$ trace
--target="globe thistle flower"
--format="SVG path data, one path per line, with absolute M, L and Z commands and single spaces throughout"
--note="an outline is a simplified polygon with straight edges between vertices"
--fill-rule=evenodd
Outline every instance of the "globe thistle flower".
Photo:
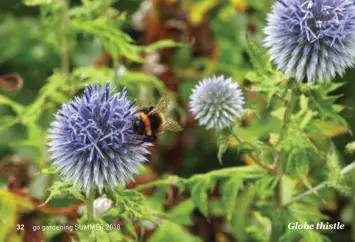
M 355 6 L 353 1 L 349 0 L 280 0 L 274 4 L 272 13 L 268 17 L 268 25 L 265 30 L 267 36 L 265 40 L 265 45 L 268 49 L 272 59 L 279 69 L 285 72 L 285 74 L 291 77 L 295 77 L 299 82 L 305 79 L 309 82 L 322 81 L 327 81 L 332 79 L 338 74 L 343 75 L 346 68 L 354 66 L 355 48 Z
M 241 115 L 243 110 L 244 98 L 240 89 L 239 88 L 237 83 L 233 83 L 231 78 L 225 79 L 223 75 L 218 77 L 214 76 L 210 78 L 203 79 L 193 90 L 193 92 L 190 98 L 190 109 L 196 119 L 199 119 L 199 124 L 204 125 L 209 129 L 214 128 L 218 130 L 229 127 L 234 120 Z
M 103 86 L 98 85 L 86 87 L 81 97 L 76 97 L 68 103 L 63 105 L 56 115 L 56 120 L 51 124 L 48 149 L 51 154 L 50 158 L 54 160 L 55 165 L 65 179 L 70 179 L 79 190 L 84 190 L 88 194 L 93 190 L 97 188 L 101 192 L 106 184 L 113 188 L 119 183 L 124 184 L 127 179 L 132 178 L 132 175 L 138 173 L 137 168 L 142 162 L 146 161 L 145 154 L 147 155 L 146 144 L 139 144 L 135 139 L 132 127 L 133 116 L 136 110 L 134 106 L 134 102 L 129 102 L 126 97 L 126 91 L 124 88 L 120 93 L 112 94 L 114 87 L 108 83 Z

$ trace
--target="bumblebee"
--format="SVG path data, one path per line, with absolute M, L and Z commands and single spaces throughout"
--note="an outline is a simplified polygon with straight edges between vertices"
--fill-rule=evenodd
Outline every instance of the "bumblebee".
M 136 139 L 142 141 L 142 143 L 146 142 L 151 143 L 155 142 L 159 133 L 163 131 L 178 132 L 183 130 L 181 126 L 174 120 L 165 116 L 166 111 L 169 101 L 168 96 L 163 96 L 160 100 L 156 106 L 142 108 L 137 111 L 135 116 L 133 120 L 133 130 L 136 135 Z

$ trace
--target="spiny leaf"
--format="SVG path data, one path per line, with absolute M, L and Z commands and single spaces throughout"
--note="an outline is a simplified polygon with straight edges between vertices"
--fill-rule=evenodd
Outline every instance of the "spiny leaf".
M 67 181 L 57 181 L 51 186 L 50 190 L 50 194 L 47 199 L 43 205 L 47 203 L 54 198 L 61 197 L 73 197 L 79 200 L 84 201 L 86 200 L 85 196 L 79 192 L 77 190 L 73 185 L 73 184 Z
M 328 96 L 326 92 L 320 87 L 316 88 L 318 89 L 312 89 L 306 92 L 306 96 L 308 93 L 308 97 L 310 97 L 310 104 L 309 104 L 312 109 L 318 112 L 320 118 L 324 120 L 327 120 L 335 122 L 347 127 L 347 123 L 344 119 L 344 118 L 340 116 L 335 104 L 333 103 L 339 98 L 335 96 Z

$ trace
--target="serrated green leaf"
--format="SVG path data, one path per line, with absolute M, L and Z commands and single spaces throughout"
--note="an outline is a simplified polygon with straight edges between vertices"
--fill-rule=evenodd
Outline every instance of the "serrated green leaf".
M 182 242 L 180 241 L 189 242 L 201 242 L 203 241 L 199 238 L 189 233 L 189 232 L 179 225 L 170 221 L 166 220 L 164 220 L 161 225 L 152 236 L 149 240 L 149 242 L 160 242 L 164 241 L 175 242 Z
M 282 149 L 285 155 L 286 163 L 286 169 L 288 173 L 292 176 L 297 176 L 302 177 L 307 175 L 309 170 L 309 161 L 321 158 L 317 149 L 306 134 L 299 128 L 297 124 L 291 123 L 289 126 L 284 139 L 281 144 Z
M 256 193 L 259 197 L 264 198 L 265 198 L 273 193 L 276 186 L 277 182 L 276 178 L 273 176 L 268 176 L 257 180 L 257 181 L 255 185 Z
M 78 191 L 73 185 L 72 183 L 65 181 L 57 181 L 51 186 L 50 191 L 50 193 L 47 199 L 44 204 L 48 203 L 51 200 L 55 198 L 62 197 L 73 197 L 77 199 L 82 201 L 86 201 L 86 200 L 85 196 Z
M 260 47 L 260 46 L 249 40 L 247 46 L 247 51 L 248 53 L 252 64 L 257 73 L 262 75 L 267 73 L 272 70 L 272 68 L 269 56 L 265 50 Z
M 147 202 L 148 202 L 149 206 L 153 209 L 157 211 L 162 211 L 165 203 L 165 197 L 167 192 L 167 188 L 165 187 L 158 187 L 155 192 L 154 192 L 152 196 L 150 196 Z
M 170 209 L 167 214 L 170 219 L 173 220 L 173 221 L 185 226 L 192 225 L 191 215 L 196 207 L 194 203 L 191 199 L 188 199 Z
M 347 127 L 348 125 L 344 118 L 340 116 L 335 104 L 333 103 L 339 98 L 336 96 L 328 96 L 326 92 L 320 87 L 316 88 L 318 89 L 313 89 L 308 91 L 307 95 L 310 99 L 310 101 L 309 105 L 313 110 L 317 112 L 319 116 L 322 120 L 326 120 L 335 122 Z
M 239 203 L 238 209 L 235 209 L 235 211 L 233 215 L 231 224 L 232 226 L 232 234 L 237 241 L 247 241 L 247 236 L 246 231 L 245 229 L 248 223 L 249 216 L 251 205 L 253 204 L 253 200 L 255 195 L 255 189 L 254 185 L 249 185 L 244 191 L 239 194 L 238 199 L 238 205 Z
M 289 177 L 290 176 L 283 175 L 281 178 L 280 182 L 282 183 L 282 191 L 281 189 L 282 197 L 282 203 L 284 203 L 286 202 L 294 196 L 297 192 L 296 186 L 298 182 L 298 179 Z
M 211 186 L 211 183 L 208 177 L 198 177 L 198 179 L 195 179 L 189 186 L 192 200 L 203 215 L 207 217 L 208 215 L 208 190 Z
M 221 187 L 222 199 L 225 210 L 227 220 L 230 221 L 232 217 L 232 214 L 234 210 L 236 202 L 238 192 L 242 184 L 242 180 L 238 177 L 234 176 L 222 183 Z

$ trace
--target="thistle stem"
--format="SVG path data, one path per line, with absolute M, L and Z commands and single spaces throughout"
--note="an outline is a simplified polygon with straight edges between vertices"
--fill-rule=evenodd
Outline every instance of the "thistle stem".
M 93 221 L 94 219 L 94 208 L 93 204 L 94 200 L 94 192 L 91 192 L 88 196 L 86 202 L 86 207 L 87 217 L 88 221 Z
M 292 87 L 291 92 L 291 96 L 287 104 L 286 109 L 284 115 L 282 124 L 278 141 L 277 141 L 275 146 L 277 149 L 284 139 L 292 116 L 293 110 L 297 100 L 297 94 L 296 92 Z M 278 182 L 277 186 L 276 197 L 278 206 L 281 207 L 283 206 L 283 202 L 282 189 L 283 191 L 282 177 L 284 173 L 283 153 L 280 149 L 279 151 L 278 149 L 275 164 L 275 170 L 276 168 Z
M 323 181 L 323 182 L 314 187 L 313 190 L 308 190 L 292 198 L 283 204 L 285 206 L 298 201 L 314 193 L 314 191 L 318 191 L 326 187 L 327 183 L 327 181 Z M 355 170 L 355 161 L 352 162 L 352 163 L 342 169 L 341 172 L 342 175 L 345 175 L 350 172 L 354 170 Z

